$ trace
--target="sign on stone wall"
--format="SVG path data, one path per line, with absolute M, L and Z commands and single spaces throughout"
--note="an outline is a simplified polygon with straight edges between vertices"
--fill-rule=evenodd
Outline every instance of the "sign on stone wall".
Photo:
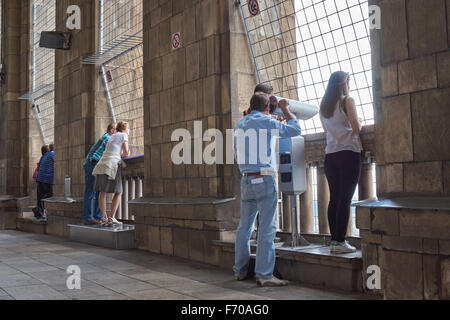
M 181 37 L 181 33 L 179 32 L 175 32 L 177 33 L 172 34 L 171 39 L 171 44 L 172 50 L 176 50 L 180 48 L 182 44 Z
M 253 16 L 254 16 L 258 15 L 260 11 L 258 1 L 256 0 L 249 0 L 248 2 L 248 6 L 250 14 Z

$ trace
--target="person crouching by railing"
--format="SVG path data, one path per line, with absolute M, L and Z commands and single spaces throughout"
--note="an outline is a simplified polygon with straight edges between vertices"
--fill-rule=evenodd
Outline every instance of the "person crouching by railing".
M 109 140 L 101 159 L 94 169 L 92 174 L 96 177 L 95 187 L 94 188 L 95 192 L 99 192 L 99 205 L 103 217 L 101 221 L 102 225 L 122 225 L 115 217 L 121 198 L 123 190 L 121 173 L 122 161 L 121 157 L 129 157 L 130 153 L 128 145 L 128 138 L 129 132 L 128 123 L 124 122 L 119 122 L 116 127 L 116 133 Z M 106 197 L 107 193 L 113 193 L 114 195 L 111 207 L 111 214 L 109 218 L 106 211 Z

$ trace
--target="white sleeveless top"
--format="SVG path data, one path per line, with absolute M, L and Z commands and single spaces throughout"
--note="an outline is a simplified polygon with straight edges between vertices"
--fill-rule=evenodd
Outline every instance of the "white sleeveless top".
M 354 134 L 349 120 L 347 115 L 343 112 L 338 105 L 332 117 L 328 118 L 328 119 L 321 116 L 324 125 L 327 131 L 327 145 L 325 150 L 326 154 L 330 154 L 339 152 L 344 151 L 351 151 L 359 153 L 363 150 L 362 145 L 359 134 Z

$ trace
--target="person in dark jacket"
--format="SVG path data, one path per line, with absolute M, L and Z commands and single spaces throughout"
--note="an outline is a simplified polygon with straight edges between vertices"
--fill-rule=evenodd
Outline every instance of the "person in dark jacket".
M 47 153 L 51 150 L 50 149 L 48 145 L 44 145 L 41 149 L 41 153 L 42 155 L 38 163 L 33 176 L 33 179 L 36 180 L 40 165 L 46 153 Z M 32 209 L 32 210 L 34 214 L 35 218 L 38 218 L 40 215 L 37 207 L 36 207 Z M 39 186 L 39 183 L 37 183 L 37 186 Z M 38 193 L 39 193 L 38 189 L 37 192 Z
M 45 210 L 43 204 L 43 200 L 49 198 L 53 197 L 54 173 L 54 148 L 53 143 L 50 147 L 50 151 L 45 154 L 42 158 L 40 164 L 39 169 L 36 180 L 38 184 L 37 201 L 37 212 L 35 212 L 36 218 L 39 220 L 46 220 Z

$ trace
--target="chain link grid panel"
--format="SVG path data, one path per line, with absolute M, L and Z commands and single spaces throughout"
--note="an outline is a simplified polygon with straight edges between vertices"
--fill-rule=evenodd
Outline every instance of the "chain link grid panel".
M 116 120 L 129 122 L 130 130 L 129 143 L 130 149 L 133 155 L 144 154 L 144 125 L 143 102 L 143 45 L 141 44 L 115 57 L 114 57 L 103 66 L 106 74 L 105 80 L 109 91 L 110 101 Z M 123 1 L 111 0 L 102 0 L 102 23 L 101 28 L 102 48 L 107 46 L 119 38 L 138 34 L 142 34 L 142 25 L 143 19 L 142 6 L 143 8 L 142 0 L 127 0 Z
M 310 104 L 319 105 L 324 94 L 329 78 L 333 72 L 342 70 L 351 73 L 350 94 L 355 100 L 359 116 L 363 119 L 363 125 L 369 125 L 374 123 L 372 84 L 372 74 L 368 0 L 257 0 L 260 12 L 254 16 L 250 13 L 249 4 L 252 0 L 241 0 L 240 4 L 260 82 L 270 83 L 274 87 L 276 95 L 301 101 Z M 302 127 L 304 134 L 323 132 L 319 116 L 304 122 Z
M 41 32 L 46 31 L 54 31 L 56 27 L 56 19 L 55 12 L 56 0 L 34 0 L 32 4 L 32 57 L 33 61 L 32 78 L 32 92 L 36 92 L 40 91 L 48 93 L 32 102 L 37 106 L 38 118 L 40 121 L 41 130 L 45 143 L 52 143 L 54 140 L 54 94 L 55 70 L 55 50 L 39 47 Z

